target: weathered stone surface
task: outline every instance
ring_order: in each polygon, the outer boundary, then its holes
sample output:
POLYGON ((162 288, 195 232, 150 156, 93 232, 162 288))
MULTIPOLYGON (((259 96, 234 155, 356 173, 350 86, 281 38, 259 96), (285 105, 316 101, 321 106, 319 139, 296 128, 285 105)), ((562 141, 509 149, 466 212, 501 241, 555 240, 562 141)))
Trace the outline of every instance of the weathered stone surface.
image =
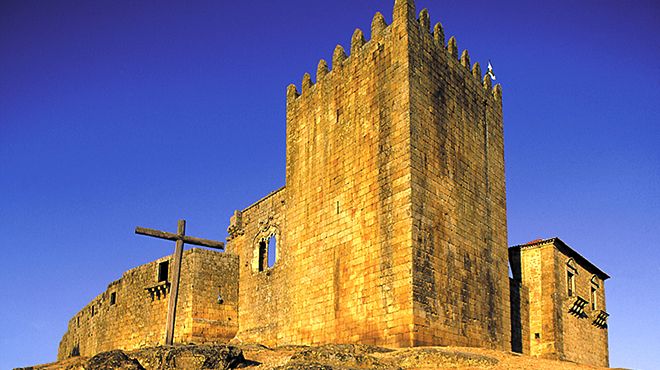
POLYGON ((256 364, 245 359, 241 350, 235 346, 217 345, 187 345, 183 346, 163 346, 141 350, 133 351, 129 354, 147 369, 160 369, 164 370, 175 369, 188 369, 192 370, 203 369, 227 369, 256 364))
POLYGON ((474 354, 462 351, 444 349, 440 348, 420 348, 413 351, 402 350, 398 352, 391 357, 391 361, 396 364, 405 369, 414 368, 447 368, 464 367, 487 368, 497 365, 500 362, 495 358, 486 355, 474 354))
POLYGON ((285 366, 300 366, 314 364, 314 366, 330 366, 334 369, 393 369, 392 365, 384 364, 371 354, 391 352, 392 350, 380 347, 361 345, 343 345, 326 345, 304 349, 292 356, 290 362, 285 366))
POLYGON ((130 358, 127 354, 120 350, 112 350, 114 351, 103 352, 96 355, 87 361, 83 367, 86 370, 143 370, 145 369, 137 360, 130 358))

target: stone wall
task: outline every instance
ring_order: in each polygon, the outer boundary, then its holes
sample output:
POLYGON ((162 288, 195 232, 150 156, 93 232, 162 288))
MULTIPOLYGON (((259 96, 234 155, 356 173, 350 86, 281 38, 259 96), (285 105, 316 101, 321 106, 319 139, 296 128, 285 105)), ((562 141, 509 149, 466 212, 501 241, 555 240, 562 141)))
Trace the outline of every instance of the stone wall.
MULTIPOLYGON (((114 349, 132 349, 163 344, 170 283, 158 282, 158 269, 161 262, 169 261, 169 275, 171 276, 172 256, 168 256, 125 272, 120 279, 109 284, 108 289, 95 298, 70 320, 67 331, 61 340, 58 353, 59 360, 76 355, 91 356, 103 351, 114 349)), ((200 249, 192 249, 184 252, 181 271, 174 340, 180 343, 225 342, 233 337, 237 329, 238 271, 238 260, 236 256, 200 249), (218 303, 218 293, 224 298, 222 304, 218 303)))
POLYGON ((238 281, 239 267, 239 258, 235 255, 203 249, 193 249, 192 268, 190 272, 191 278, 190 292, 188 300, 191 302, 190 315, 188 319, 192 321, 190 341, 194 343, 225 343, 234 337, 238 330, 239 322, 238 313, 239 291, 238 281))
POLYGON ((575 264, 577 271, 575 278, 574 296, 570 298, 567 294, 566 263, 570 257, 556 249, 556 264, 558 288, 557 295, 557 306, 559 310, 559 328, 563 345, 563 354, 562 359, 591 365, 607 367, 609 363, 608 338, 608 331, 606 326, 602 327, 594 324, 598 314, 602 311, 606 311, 604 281, 583 265, 578 262, 575 264), (588 302, 582 314, 574 314, 568 313, 575 301, 575 295, 585 298, 588 302), (592 283, 592 279, 596 281, 597 286, 596 293, 596 305, 595 310, 592 306, 591 287, 596 285, 592 283))
POLYGON ((524 256, 520 257, 520 270, 519 274, 512 263, 513 276, 529 289, 529 311, 530 355, 554 358, 559 358, 556 354, 561 351, 561 343, 557 337, 558 332, 555 317, 556 306, 553 298, 556 294, 556 273, 554 267, 554 253, 551 247, 525 250, 524 256))
POLYGON ((511 316, 511 351, 517 353, 526 354, 530 354, 529 308, 529 291, 527 287, 522 285, 520 281, 509 278, 510 288, 511 316))
POLYGON ((411 8, 408 13, 410 88, 410 127, 412 158, 413 280, 413 296, 416 345, 456 345, 503 349, 510 350, 510 325, 506 209, 501 91, 499 85, 493 90, 489 76, 484 79, 478 64, 471 66, 467 50, 463 51, 460 61, 455 38, 451 37, 446 45, 443 27, 438 23, 431 32, 429 14, 423 9, 416 20, 411 8))
POLYGON ((240 339, 279 344, 287 343, 304 344, 353 342, 403 346, 411 344, 411 265, 409 205, 410 189, 408 176, 409 136, 407 125, 408 99, 405 32, 401 20, 388 27, 379 13, 374 19, 371 40, 366 43, 360 30, 355 32, 349 57, 340 46, 334 52, 331 72, 324 60, 319 62, 315 83, 305 74, 300 95, 292 85, 287 92, 287 146, 286 189, 274 194, 242 212, 244 235, 232 238, 227 247, 241 256, 240 339), (249 263, 254 257, 256 243, 263 231, 259 224, 269 217, 279 233, 277 261, 272 268, 259 272, 249 263))
POLYGON ((285 324, 291 308, 289 296, 296 285, 289 285, 286 273, 288 269, 286 256, 293 245, 286 243, 284 216, 286 188, 274 192, 232 217, 226 251, 238 255, 240 260, 239 273, 240 288, 239 293, 239 330, 236 337, 242 341, 259 343, 270 346, 278 344, 278 336, 286 334, 285 324), (273 235, 276 239, 276 260, 273 266, 259 271, 259 243, 273 235))
POLYGON ((402 3, 396 2, 393 23, 388 27, 380 13, 373 18, 370 41, 366 42, 360 29, 353 34, 349 57, 340 46, 335 49, 332 60, 332 70, 328 71, 324 62, 320 62, 314 85, 308 75, 304 77, 300 96, 290 87, 287 99, 286 230, 287 243, 295 245, 287 256, 292 291, 290 320, 287 325, 286 339, 295 343, 358 343, 403 346, 412 345, 412 324, 410 184, 409 79, 406 19, 401 13, 402 3))

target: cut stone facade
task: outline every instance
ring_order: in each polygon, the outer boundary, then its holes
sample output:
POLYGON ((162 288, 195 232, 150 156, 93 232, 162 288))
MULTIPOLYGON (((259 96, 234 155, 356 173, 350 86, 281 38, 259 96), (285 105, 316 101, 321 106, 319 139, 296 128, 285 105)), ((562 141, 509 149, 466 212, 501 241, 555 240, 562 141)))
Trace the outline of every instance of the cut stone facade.
MULTIPOLYGON (((525 274, 509 279, 503 137, 502 96, 500 85, 493 87, 489 75, 483 76, 479 64, 471 64, 467 50, 459 55, 455 37, 446 42, 441 24, 432 27, 426 9, 417 14, 412 0, 396 0, 390 26, 379 12, 373 19, 368 42, 360 29, 353 33, 349 56, 340 45, 333 51, 331 69, 323 59, 319 62, 314 83, 309 73, 304 75, 300 91, 291 84, 286 91, 286 185, 231 217, 225 254, 185 252, 175 342, 206 342, 238 340, 273 346, 291 344, 357 343, 396 347, 443 345, 483 347, 539 355, 561 353, 562 358, 593 363, 607 362, 607 353, 581 345, 564 350, 563 341, 591 341, 607 331, 594 331, 582 324, 563 314, 569 300, 546 303, 545 293, 561 289, 559 279, 524 279, 525 274), (544 314, 559 316, 556 330, 541 330, 540 308, 544 314), (220 284, 224 300, 223 305, 211 299, 220 284), (530 333, 543 333, 541 342, 530 343, 530 333)), ((162 343, 166 306, 165 300, 152 302, 143 289, 152 283, 157 262, 129 271, 120 281, 135 291, 119 294, 117 304, 132 296, 127 314, 103 313, 109 322, 84 316, 84 327, 75 326, 79 316, 88 314, 89 306, 73 319, 60 347, 60 357, 70 356, 75 348, 87 354, 114 348, 126 349, 162 343)), ((90 304, 110 311, 107 302, 111 288, 90 304)), ((543 274, 557 275, 555 270, 544 265, 543 274)))
POLYGON ((604 281, 610 277, 576 252, 558 238, 551 238, 509 248, 512 273, 516 283, 522 285, 521 297, 527 295, 525 302, 517 308, 530 318, 521 320, 525 335, 522 339, 523 347, 529 346, 531 355, 607 367, 609 362, 607 318, 604 281))

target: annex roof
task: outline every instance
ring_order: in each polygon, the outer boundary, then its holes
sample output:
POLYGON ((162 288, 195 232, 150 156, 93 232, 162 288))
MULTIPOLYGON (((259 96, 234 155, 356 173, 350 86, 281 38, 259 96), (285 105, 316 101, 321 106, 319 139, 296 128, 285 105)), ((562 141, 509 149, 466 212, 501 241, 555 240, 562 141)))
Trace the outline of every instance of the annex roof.
POLYGON ((564 254, 575 259, 575 261, 589 271, 597 275, 600 279, 605 280, 611 277, 610 276, 577 252, 558 237, 552 237, 554 238, 542 239, 538 239, 519 245, 511 246, 510 249, 527 249, 539 247, 548 244, 552 244, 560 251, 564 254))

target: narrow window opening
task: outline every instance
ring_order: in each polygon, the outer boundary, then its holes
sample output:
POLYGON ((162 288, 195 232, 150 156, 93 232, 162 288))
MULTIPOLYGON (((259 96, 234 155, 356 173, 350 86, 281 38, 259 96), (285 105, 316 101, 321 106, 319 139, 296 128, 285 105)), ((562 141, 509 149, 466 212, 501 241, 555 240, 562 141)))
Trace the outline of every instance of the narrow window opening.
POLYGON ((341 114, 341 110, 337 109, 339 110, 336 110, 336 123, 339 123, 341 114))
POLYGON ((258 249, 259 257, 259 262, 258 269, 260 272, 265 270, 266 269, 267 259, 267 247, 266 242, 262 240, 262 241, 259 242, 259 251, 258 249))
POLYGON ((80 318, 79 315, 76 319, 76 322, 78 328, 80 325, 80 318))
POLYGON ((567 291, 567 295, 570 297, 574 296, 575 292, 575 276, 577 273, 577 269, 574 262, 573 258, 569 258, 566 264, 566 277, 567 291))
POLYGON ((276 261, 276 240, 275 235, 271 235, 268 240, 268 258, 267 262, 268 264, 268 268, 269 268, 273 267, 276 261))
POLYGON ((340 203, 338 200, 336 203, 336 214, 340 214, 340 203))
POLYGON ((540 339, 540 333, 535 333, 534 335, 535 339, 540 339))
POLYGON ((277 240, 274 233, 269 236, 261 239, 258 244, 257 253, 257 262, 258 271, 262 272, 273 267, 277 259, 277 240))
POLYGON ((592 310, 596 310, 597 308, 597 288, 593 286, 591 288, 591 304, 592 310))
POLYGON ((110 296, 110 305, 114 305, 116 302, 116 292, 112 292, 110 296))
POLYGON ((91 316, 92 318, 95 314, 95 308, 93 305, 91 308, 91 316))
POLYGON ((591 300, 591 307, 594 311, 598 309, 598 303, 597 294, 600 286, 599 284, 598 277, 594 274, 591 278, 591 292, 590 296, 591 300))
POLYGON ((168 279, 169 261, 164 261, 159 263, 158 268, 158 282, 164 282, 168 281, 168 279))

